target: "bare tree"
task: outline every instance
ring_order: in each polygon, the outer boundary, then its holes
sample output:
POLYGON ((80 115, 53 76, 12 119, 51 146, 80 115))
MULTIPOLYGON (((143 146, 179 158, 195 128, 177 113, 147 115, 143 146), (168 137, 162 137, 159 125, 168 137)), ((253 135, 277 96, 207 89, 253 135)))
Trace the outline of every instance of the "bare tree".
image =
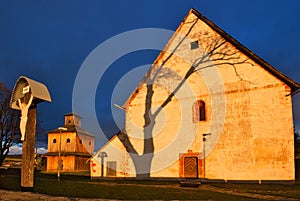
POLYGON ((42 127, 43 121, 39 118, 40 114, 41 113, 37 112, 37 116, 36 129, 36 139, 35 146, 36 152, 37 154, 37 149, 40 148, 47 148, 47 136, 48 134, 46 130, 42 127))
POLYGON ((11 109, 9 105, 11 93, 6 87, 3 83, 0 82, 0 143, 0 166, 1 166, 5 158, 9 152, 9 148, 15 144, 20 142, 20 137, 19 124, 20 120, 19 115, 20 117, 20 111, 11 109))
POLYGON ((175 95, 182 87, 192 74, 203 69, 213 67, 215 66, 228 65, 232 67, 237 77, 242 81, 249 82, 249 81, 243 79, 237 70, 236 65, 241 64, 248 63, 252 65, 247 59, 242 59, 240 51, 231 46, 232 45, 217 33, 199 32, 197 36, 199 45, 202 49, 202 54, 191 62, 190 66, 185 73, 185 75, 179 80, 178 84, 174 89, 164 100, 160 106, 155 112, 151 111, 152 105, 152 100, 154 93, 154 84, 160 79, 166 79, 172 77, 178 79, 175 74, 165 67, 166 62, 174 55, 184 41, 188 39, 191 32, 199 19, 194 20, 185 24, 192 24, 186 34, 180 40, 171 53, 165 53, 169 54, 159 67, 153 67, 148 71, 143 80, 144 84, 146 84, 146 90, 145 109, 143 117, 144 121, 143 131, 144 133, 144 145, 143 152, 140 156, 134 147, 125 131, 118 134, 120 140, 130 155, 135 166, 137 177, 147 178, 150 177, 151 164, 154 154, 153 130, 156 118, 165 107, 171 102, 175 95))

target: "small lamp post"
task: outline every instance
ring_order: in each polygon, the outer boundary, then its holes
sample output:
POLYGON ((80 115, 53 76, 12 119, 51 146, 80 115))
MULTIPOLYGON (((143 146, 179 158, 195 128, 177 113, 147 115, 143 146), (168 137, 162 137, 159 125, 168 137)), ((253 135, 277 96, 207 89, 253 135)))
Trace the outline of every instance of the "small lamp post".
POLYGON ((205 133, 207 134, 202 134, 203 138, 203 178, 205 178, 205 156, 206 158, 205 153, 205 148, 206 136, 211 135, 211 133, 205 133))
POLYGON ((60 180, 60 175, 62 163, 61 156, 61 135, 62 131, 67 131, 67 128, 63 127, 59 127, 58 129, 60 132, 59 147, 58 159, 57 172, 57 178, 59 182, 60 180))

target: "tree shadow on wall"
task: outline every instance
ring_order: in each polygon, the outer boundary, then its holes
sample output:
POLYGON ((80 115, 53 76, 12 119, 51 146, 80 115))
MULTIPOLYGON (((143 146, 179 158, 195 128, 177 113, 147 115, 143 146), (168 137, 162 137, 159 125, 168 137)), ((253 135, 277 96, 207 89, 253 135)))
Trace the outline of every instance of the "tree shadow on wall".
POLYGON ((165 58, 160 65, 154 63, 141 81, 140 85, 145 85, 146 90, 145 103, 145 109, 141 117, 144 121, 143 128, 143 150, 142 155, 138 153, 125 130, 119 132, 117 135, 131 158, 134 164, 136 172, 136 177, 141 178, 149 178, 151 175, 151 166, 155 151, 155 147, 153 139, 153 130, 158 116, 163 110, 172 100, 178 91, 182 88, 184 84, 190 77, 190 76, 199 71, 204 69, 224 65, 228 65, 232 67, 236 76, 242 81, 246 81, 237 73, 236 65, 246 63, 252 64, 246 59, 241 59, 241 53, 230 45, 226 40, 217 33, 199 32, 191 38, 197 38, 198 40, 196 45, 194 41, 189 40, 190 35, 194 27, 198 23, 199 19, 198 18, 190 22, 185 22, 185 26, 189 26, 189 28, 185 35, 173 35, 172 39, 170 40, 172 44, 177 40, 176 46, 170 51, 162 51, 163 56, 165 58), (201 49, 201 54, 191 61, 191 59, 187 59, 190 66, 186 71, 183 76, 180 76, 169 68, 166 67, 167 62, 174 56, 179 56, 184 59, 184 55, 180 56, 180 48, 187 43, 196 46, 198 45, 201 49), (166 97, 161 97, 163 100, 161 105, 153 112, 153 97, 155 92, 154 88, 168 80, 176 80, 177 84, 166 97))

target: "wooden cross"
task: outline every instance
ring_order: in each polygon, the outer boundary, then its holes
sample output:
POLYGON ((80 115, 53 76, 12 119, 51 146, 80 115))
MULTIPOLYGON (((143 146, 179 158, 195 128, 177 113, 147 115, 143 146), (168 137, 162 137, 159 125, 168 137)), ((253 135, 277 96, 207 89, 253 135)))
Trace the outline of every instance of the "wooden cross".
POLYGON ((21 140, 23 141, 22 156, 21 182, 21 191, 33 191, 34 183, 34 171, 35 159, 34 150, 35 146, 36 124, 36 116, 37 104, 41 102, 46 101, 51 102, 51 98, 49 93, 47 87, 41 83, 28 78, 22 75, 17 81, 14 87, 12 95, 10 102, 10 107, 14 109, 21 110, 21 114, 20 129, 22 136, 21 140))

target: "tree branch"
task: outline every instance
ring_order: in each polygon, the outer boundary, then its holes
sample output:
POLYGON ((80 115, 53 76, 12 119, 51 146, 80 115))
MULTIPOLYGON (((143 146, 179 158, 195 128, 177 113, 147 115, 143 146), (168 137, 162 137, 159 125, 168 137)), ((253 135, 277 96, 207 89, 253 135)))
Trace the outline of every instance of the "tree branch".
POLYGON ((119 134, 118 132, 117 136, 121 142, 124 146, 126 150, 129 154, 135 154, 137 155, 138 153, 133 146, 130 140, 129 139, 128 135, 124 132, 123 131, 119 131, 119 134))

